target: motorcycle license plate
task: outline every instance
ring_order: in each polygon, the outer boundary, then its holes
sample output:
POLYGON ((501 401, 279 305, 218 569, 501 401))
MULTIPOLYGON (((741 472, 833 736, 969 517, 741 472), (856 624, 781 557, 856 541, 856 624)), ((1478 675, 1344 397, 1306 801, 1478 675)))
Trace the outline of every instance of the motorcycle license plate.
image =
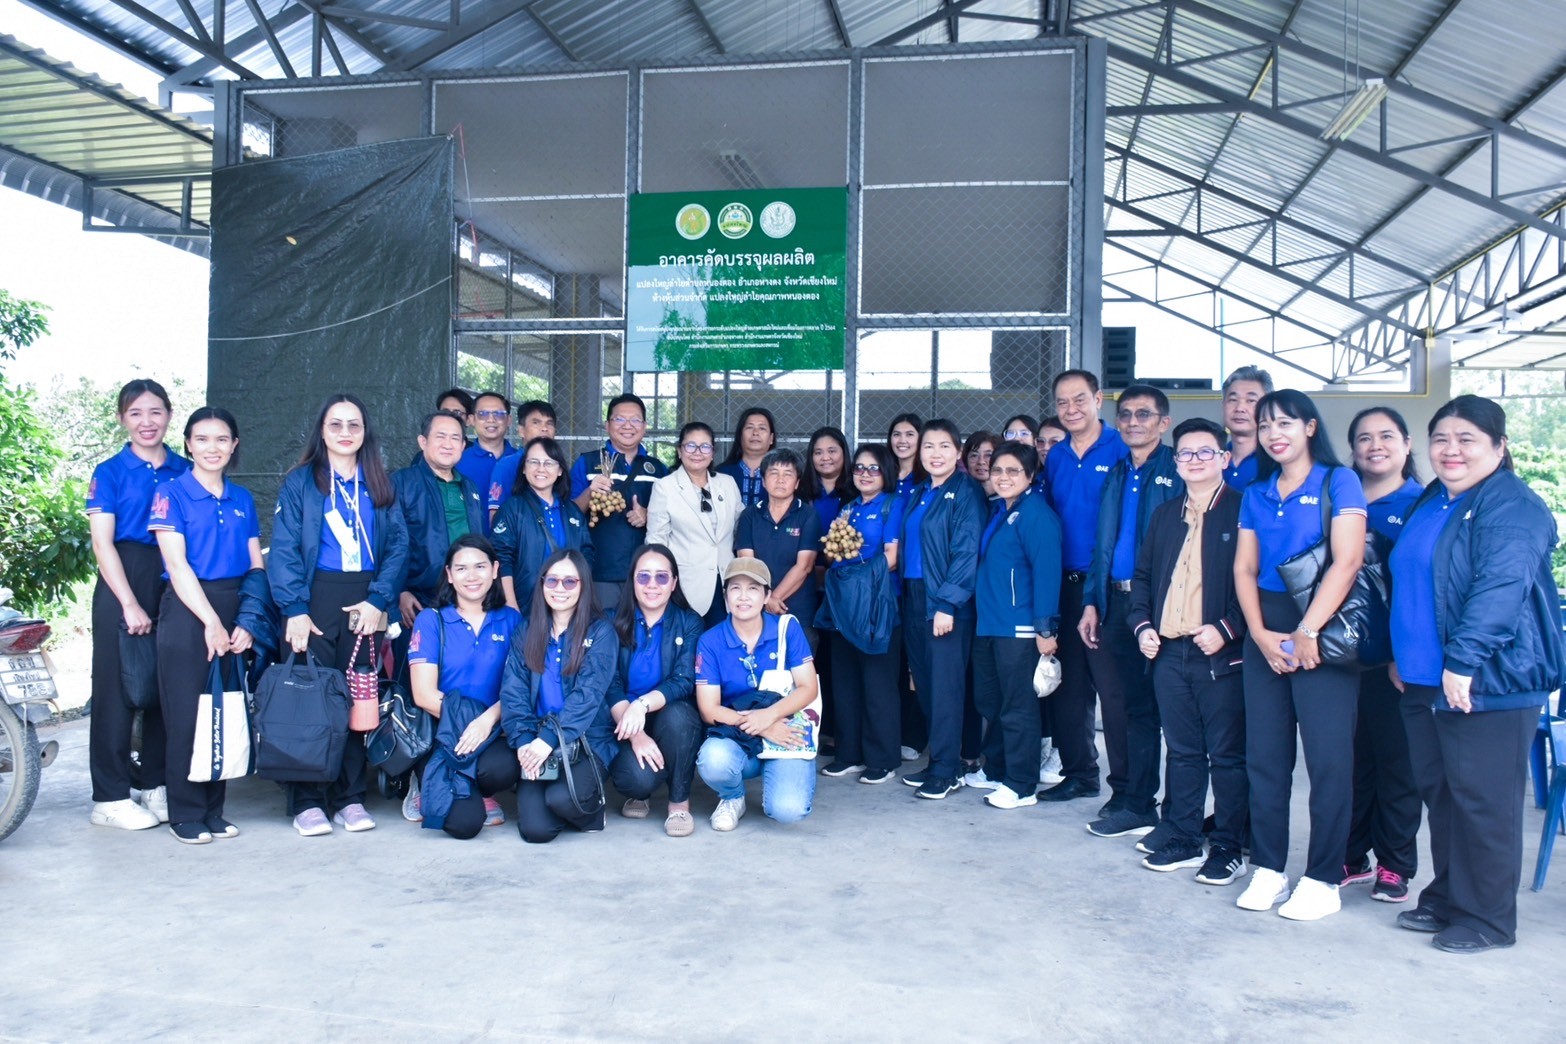
POLYGON ((52 674, 43 656, 38 653, 0 655, 0 690, 8 703, 17 703, 57 699, 58 694, 52 674))

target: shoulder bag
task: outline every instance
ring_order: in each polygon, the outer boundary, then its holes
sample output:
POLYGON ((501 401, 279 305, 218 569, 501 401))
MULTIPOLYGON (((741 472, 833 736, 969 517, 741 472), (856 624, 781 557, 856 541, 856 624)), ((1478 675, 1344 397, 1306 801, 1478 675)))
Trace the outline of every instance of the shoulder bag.
POLYGON ((541 724, 541 733, 547 730, 553 733, 555 740, 554 748, 541 767, 536 781, 547 782, 564 777, 572 804, 581 815, 593 815, 603 808, 605 801, 603 784, 598 765, 584 737, 580 737, 571 744, 566 744, 559 720, 555 715, 548 715, 541 724), (592 783, 591 790, 584 801, 577 788, 576 774, 568 768, 584 762, 589 766, 592 783))
MULTIPOLYGON (((1319 632, 1318 645, 1324 665, 1362 670, 1383 666, 1392 660, 1390 633, 1390 589, 1385 564, 1373 533, 1367 530, 1364 560, 1346 597, 1319 632)), ((1316 544, 1283 562, 1277 568, 1289 594, 1302 614, 1308 609, 1331 562, 1331 470, 1321 492, 1322 537, 1316 544)))
MULTIPOLYGON (((803 734, 805 742, 801 747, 785 747, 763 737, 761 749, 757 756, 761 759, 814 759, 818 754, 819 732, 824 707, 818 683, 817 696, 807 707, 790 715, 789 726, 803 734)), ((779 617, 777 655, 778 667, 765 670, 760 677, 757 688, 779 694, 779 698, 786 698, 794 688, 792 672, 786 665, 787 633, 790 625, 795 619, 790 613, 779 617)))
MULTIPOLYGON (((396 778, 412 771, 434 746, 435 721, 412 697, 406 656, 396 678, 387 686, 380 705, 380 722, 365 740, 368 763, 389 777, 396 778)), ((437 609, 438 635, 437 665, 443 662, 445 626, 444 619, 437 609)))
POLYGON ((118 642, 121 689, 126 703, 132 711, 153 709, 159 705, 159 692, 157 672, 156 630, 139 635, 130 635, 122 619, 118 627, 118 642))
POLYGON ((241 778, 255 771, 251 736, 247 674, 238 657, 223 656, 212 660, 205 689, 199 694, 192 751, 187 777, 192 782, 215 782, 241 778), (239 686, 238 690, 226 690, 222 668, 226 661, 234 664, 239 686))

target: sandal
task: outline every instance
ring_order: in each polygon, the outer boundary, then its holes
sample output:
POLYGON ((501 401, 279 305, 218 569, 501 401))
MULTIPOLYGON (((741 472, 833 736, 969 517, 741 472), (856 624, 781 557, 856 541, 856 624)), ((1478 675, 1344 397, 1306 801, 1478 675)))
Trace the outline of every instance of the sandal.
POLYGON ((664 825, 666 834, 671 837, 683 837, 691 835, 695 829, 694 819, 689 811, 671 811, 668 815, 664 825))

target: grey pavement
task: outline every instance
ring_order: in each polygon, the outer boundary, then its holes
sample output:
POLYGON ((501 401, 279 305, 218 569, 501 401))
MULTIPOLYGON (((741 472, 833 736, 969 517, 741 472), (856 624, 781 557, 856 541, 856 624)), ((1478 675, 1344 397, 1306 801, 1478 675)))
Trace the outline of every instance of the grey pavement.
MULTIPOLYGON (((750 813, 732 835, 715 834, 705 824, 714 800, 697 782, 697 834, 672 840, 661 832, 662 802, 640 823, 611 814, 604 834, 567 834, 549 846, 524 846, 509 823, 465 844, 403 822, 392 804, 373 801, 377 830, 303 840, 290 829, 276 785, 252 779, 231 786, 228 815, 244 833, 203 847, 180 846, 163 828, 133 834, 89 825, 85 721, 43 730, 63 744, 30 819, 0 847, 1 1039, 275 1041, 662 1040, 1071 1041, 1560 1040, 1566 1012, 1566 846, 1544 893, 1527 891, 1542 817, 1529 806, 1519 946, 1475 957, 1449 957, 1393 923, 1399 906, 1370 901, 1367 886, 1347 889, 1342 913, 1306 925, 1234 907, 1241 886, 1215 888, 1141 868, 1131 839, 1097 839, 1083 829, 1100 800, 997 812, 968 789, 940 802, 917 801, 908 787, 821 779, 813 816, 792 828, 766 821, 753 783, 750 813)), ((1293 873, 1304 863, 1303 775, 1296 782, 1293 873)))

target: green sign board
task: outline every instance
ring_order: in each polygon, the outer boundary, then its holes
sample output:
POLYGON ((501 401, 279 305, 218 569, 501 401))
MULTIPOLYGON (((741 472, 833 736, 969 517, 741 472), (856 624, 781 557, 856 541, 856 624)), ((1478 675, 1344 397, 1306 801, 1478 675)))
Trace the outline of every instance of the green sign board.
POLYGON ((846 306, 846 258, 847 188, 795 189, 639 194, 629 198, 626 368, 630 371, 707 371, 733 369, 842 369, 846 306))

